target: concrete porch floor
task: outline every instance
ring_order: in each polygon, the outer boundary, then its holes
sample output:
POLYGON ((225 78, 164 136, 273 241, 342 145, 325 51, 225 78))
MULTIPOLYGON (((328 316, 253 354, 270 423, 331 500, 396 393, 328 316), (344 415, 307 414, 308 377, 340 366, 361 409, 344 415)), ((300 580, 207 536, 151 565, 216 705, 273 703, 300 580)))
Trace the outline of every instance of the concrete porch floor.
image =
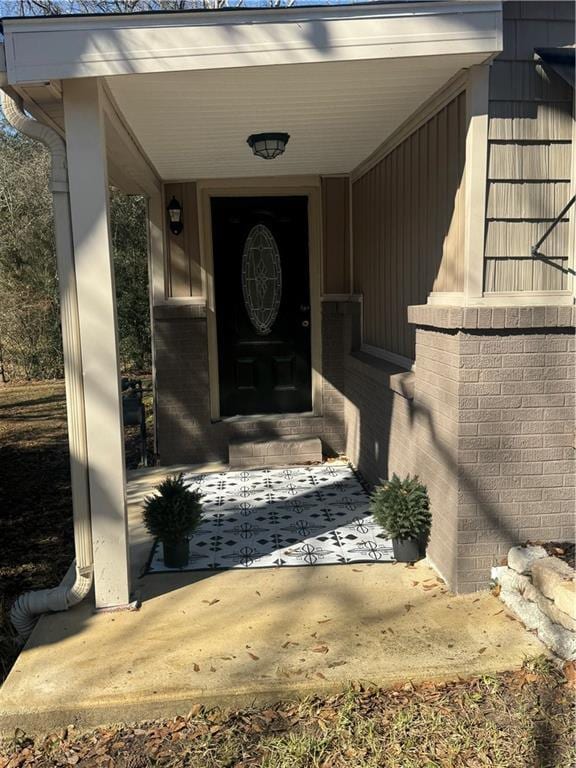
MULTIPOLYGON (((134 472, 129 482, 130 521, 135 587, 143 606, 139 611, 95 614, 90 599, 69 612, 43 616, 0 692, 0 720, 3 736, 19 727, 32 734, 75 723, 80 727, 186 714, 194 703, 234 707, 341 689, 355 679, 385 686, 400 681, 455 678, 519 668, 525 657, 545 652, 544 646, 506 613, 501 603, 487 592, 459 597, 450 594, 425 562, 410 568, 400 564, 364 564, 141 575, 151 544, 140 522, 139 510, 141 501, 167 469, 134 472)), ((198 471, 221 470, 222 466, 198 467, 198 471)))

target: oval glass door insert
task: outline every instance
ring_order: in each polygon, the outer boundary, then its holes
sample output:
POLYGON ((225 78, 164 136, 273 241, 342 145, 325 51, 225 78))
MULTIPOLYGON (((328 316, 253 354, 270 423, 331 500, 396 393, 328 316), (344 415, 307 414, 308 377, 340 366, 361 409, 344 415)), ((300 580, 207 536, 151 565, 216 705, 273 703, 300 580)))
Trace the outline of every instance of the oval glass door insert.
POLYGON ((252 324, 258 334, 263 335, 270 333, 279 311, 282 292, 282 276, 280 256, 277 244, 270 230, 264 225, 258 224, 251 229, 247 237, 244 247, 242 261, 242 288, 245 307, 252 324))

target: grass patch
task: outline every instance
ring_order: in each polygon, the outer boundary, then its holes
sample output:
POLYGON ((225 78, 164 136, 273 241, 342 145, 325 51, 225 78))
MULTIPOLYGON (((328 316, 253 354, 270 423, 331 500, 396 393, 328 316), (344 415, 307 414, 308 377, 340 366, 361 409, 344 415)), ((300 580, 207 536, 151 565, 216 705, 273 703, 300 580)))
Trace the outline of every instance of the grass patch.
POLYGON ((16 766, 112 766, 120 768, 178 767, 203 768, 518 768, 573 768, 576 762, 576 750, 573 739, 574 694, 562 674, 550 664, 527 664, 522 671, 455 683, 412 685, 383 690, 356 687, 338 696, 308 699, 300 703, 283 702, 268 708, 247 709, 231 712, 195 707, 188 716, 130 726, 120 726, 79 733, 72 728, 34 741, 20 732, 4 748, 0 768, 16 766))

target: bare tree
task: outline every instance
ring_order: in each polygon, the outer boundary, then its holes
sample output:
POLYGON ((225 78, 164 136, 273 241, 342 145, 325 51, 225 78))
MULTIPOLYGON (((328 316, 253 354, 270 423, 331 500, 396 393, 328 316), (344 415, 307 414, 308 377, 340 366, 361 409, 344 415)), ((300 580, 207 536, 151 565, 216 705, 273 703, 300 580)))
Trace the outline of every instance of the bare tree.
POLYGON ((218 9, 253 5, 265 7, 289 7, 295 5, 295 0, 15 0, 11 3, 10 11, 17 15, 63 15, 79 13, 96 14, 101 13, 112 14, 144 12, 157 12, 178 10, 211 9, 218 9))

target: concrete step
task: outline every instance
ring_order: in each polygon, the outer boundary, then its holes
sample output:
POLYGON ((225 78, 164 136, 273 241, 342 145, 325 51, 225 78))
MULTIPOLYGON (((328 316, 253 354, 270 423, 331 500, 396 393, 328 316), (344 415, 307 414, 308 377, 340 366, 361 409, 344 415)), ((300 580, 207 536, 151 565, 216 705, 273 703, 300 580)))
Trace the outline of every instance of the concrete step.
POLYGON ((294 465, 309 463, 318 463, 322 461, 322 449, 320 437, 300 436, 281 436, 269 439, 247 440, 234 440, 229 443, 229 462, 231 469, 246 468, 257 468, 294 465))

